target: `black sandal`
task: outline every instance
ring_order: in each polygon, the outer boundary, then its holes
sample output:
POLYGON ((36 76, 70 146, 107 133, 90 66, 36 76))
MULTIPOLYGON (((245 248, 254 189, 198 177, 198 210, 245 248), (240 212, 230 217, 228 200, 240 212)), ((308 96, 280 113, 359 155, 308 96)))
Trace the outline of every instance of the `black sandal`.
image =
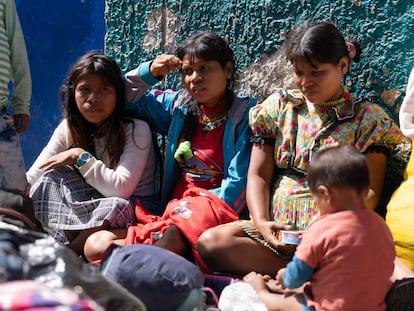
POLYGON ((408 277, 398 280, 396 280, 387 295, 386 298, 387 311, 409 311, 414 310, 414 277, 408 277))

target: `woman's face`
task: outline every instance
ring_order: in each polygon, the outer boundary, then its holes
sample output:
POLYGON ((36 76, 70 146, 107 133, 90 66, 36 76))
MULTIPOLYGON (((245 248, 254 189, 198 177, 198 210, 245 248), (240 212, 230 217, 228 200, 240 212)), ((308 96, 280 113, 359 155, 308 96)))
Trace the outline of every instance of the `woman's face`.
POLYGON ((229 61, 224 68, 221 65, 218 61, 214 60, 206 61, 196 56, 194 57, 193 62, 190 62, 190 57, 186 54, 183 59, 181 73, 182 71, 182 80, 186 88, 192 97, 199 103, 210 108, 217 106, 224 95, 227 87, 227 83, 232 77, 232 65, 229 61))
POLYGON ((98 74, 86 74, 78 80, 75 90, 75 100, 78 108, 83 117, 89 122, 98 126, 110 116, 115 109, 116 103, 116 89, 98 74))
POLYGON ((293 79, 295 83, 309 101, 315 104, 319 104, 325 102, 341 98, 343 95, 342 81, 344 76, 348 69, 349 62, 347 58, 343 57, 337 65, 326 63, 321 63, 314 61, 314 66, 304 59, 295 60, 293 67, 293 79))

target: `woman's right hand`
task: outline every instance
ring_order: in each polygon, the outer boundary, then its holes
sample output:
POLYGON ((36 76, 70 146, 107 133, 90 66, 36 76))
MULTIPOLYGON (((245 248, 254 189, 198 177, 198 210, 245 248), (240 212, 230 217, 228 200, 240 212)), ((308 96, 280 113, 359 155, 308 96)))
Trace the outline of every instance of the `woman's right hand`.
POLYGON ((181 69, 182 62, 179 58, 174 55, 166 54, 161 54, 155 58, 151 64, 150 68, 151 74, 155 77, 159 78, 169 73, 178 69, 181 69))

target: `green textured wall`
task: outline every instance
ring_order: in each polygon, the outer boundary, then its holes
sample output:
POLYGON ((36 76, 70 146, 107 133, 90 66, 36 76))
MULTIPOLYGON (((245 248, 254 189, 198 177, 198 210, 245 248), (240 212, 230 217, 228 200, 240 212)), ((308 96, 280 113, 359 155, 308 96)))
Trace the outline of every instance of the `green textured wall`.
MULTIPOLYGON (((256 96, 261 100, 277 88, 288 86, 291 82, 289 69, 283 57, 283 43, 288 32, 294 26, 309 20, 333 20, 347 37, 356 37, 365 49, 360 63, 354 64, 346 79, 351 92, 359 96, 368 97, 382 105, 396 120, 410 70, 414 65, 414 0, 377 1, 351 0, 343 1, 289 0, 238 0, 225 1, 211 0, 196 1, 124 0, 107 0, 105 16, 107 28, 106 43, 107 53, 119 62, 124 72, 160 53, 172 53, 175 49, 175 45, 193 33, 202 30, 209 30, 219 33, 227 39, 235 51, 239 69, 239 82, 237 89, 240 94, 256 96)), ((178 87, 179 81, 177 75, 171 77, 165 82, 167 86, 178 87)))

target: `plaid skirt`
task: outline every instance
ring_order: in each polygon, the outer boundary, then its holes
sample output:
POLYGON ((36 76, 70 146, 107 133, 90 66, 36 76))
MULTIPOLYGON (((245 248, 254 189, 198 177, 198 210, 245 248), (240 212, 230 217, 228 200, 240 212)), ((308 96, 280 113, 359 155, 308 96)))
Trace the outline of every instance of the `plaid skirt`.
POLYGON ((44 227, 45 231, 56 239, 60 244, 67 244, 69 241, 64 231, 67 230, 80 230, 94 228, 103 224, 104 220, 107 220, 112 228, 124 228, 135 220, 133 202, 119 197, 105 197, 94 188, 87 183, 77 170, 70 166, 63 166, 46 172, 37 180, 30 190, 30 197, 32 198, 36 217, 37 217, 44 227))

